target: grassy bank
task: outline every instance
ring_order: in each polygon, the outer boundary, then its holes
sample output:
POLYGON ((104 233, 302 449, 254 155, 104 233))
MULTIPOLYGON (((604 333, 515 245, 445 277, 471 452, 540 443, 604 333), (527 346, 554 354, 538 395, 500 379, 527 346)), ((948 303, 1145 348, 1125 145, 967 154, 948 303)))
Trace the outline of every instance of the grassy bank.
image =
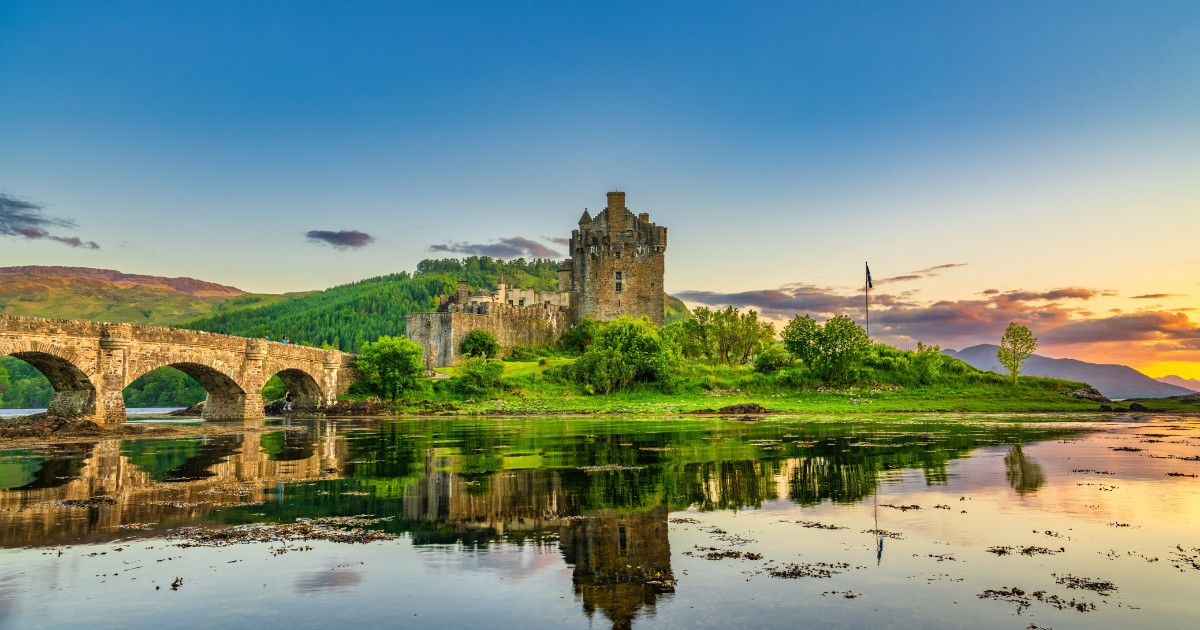
MULTIPOLYGON (((563 367, 571 363, 571 358, 549 357, 538 361, 505 361, 500 385, 487 394, 467 396, 453 393, 448 380, 422 382, 421 388, 389 406, 396 414, 442 413, 465 414, 535 414, 606 413, 651 415, 686 413, 744 403, 755 403, 773 412, 787 413, 998 412, 1077 412, 1100 411, 1100 403, 1072 397, 1066 394, 1087 384, 1037 377, 1022 377, 1015 387, 1004 376, 976 371, 946 383, 927 385, 880 384, 833 388, 803 383, 786 374, 767 375, 755 372, 751 366, 718 366, 689 361, 676 382, 665 388, 658 385, 637 385, 626 391, 589 396, 581 386, 561 378, 563 367)), ((1200 403, 1171 400, 1140 400, 1151 411, 1200 411, 1200 403)), ((465 368, 440 368, 439 372, 456 378, 465 368)), ((1114 404, 1127 407, 1128 401, 1114 404)))

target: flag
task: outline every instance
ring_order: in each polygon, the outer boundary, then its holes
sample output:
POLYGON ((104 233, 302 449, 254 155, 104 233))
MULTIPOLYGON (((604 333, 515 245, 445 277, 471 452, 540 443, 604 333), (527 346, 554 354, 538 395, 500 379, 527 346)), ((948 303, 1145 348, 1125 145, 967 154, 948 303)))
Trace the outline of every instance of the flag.
POLYGON ((865 262, 866 268, 866 279, 868 288, 873 288, 869 266, 865 262))

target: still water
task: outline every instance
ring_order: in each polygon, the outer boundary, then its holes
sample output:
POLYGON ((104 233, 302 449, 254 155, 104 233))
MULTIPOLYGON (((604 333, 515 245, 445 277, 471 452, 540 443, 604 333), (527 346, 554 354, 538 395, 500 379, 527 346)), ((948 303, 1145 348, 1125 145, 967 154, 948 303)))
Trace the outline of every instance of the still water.
POLYGON ((866 418, 784 417, 755 422, 691 418, 539 418, 298 421, 174 439, 118 439, 37 445, 0 443, 0 628, 329 627, 548 628, 1066 628, 1195 627, 1200 614, 1200 421, 1192 416, 1130 416, 1123 422, 1045 422, 1039 418, 866 418))

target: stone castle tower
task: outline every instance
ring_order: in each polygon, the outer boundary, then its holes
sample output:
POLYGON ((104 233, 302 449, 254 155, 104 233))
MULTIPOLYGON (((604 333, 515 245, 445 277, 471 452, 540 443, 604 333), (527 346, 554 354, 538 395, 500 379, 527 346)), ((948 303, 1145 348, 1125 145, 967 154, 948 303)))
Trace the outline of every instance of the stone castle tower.
POLYGON ((559 273, 559 291, 572 291, 571 318, 575 323, 586 316, 603 321, 625 315, 635 317, 646 316, 659 327, 664 324, 664 254, 667 244, 667 229, 650 223, 648 213, 634 214, 625 206, 625 192, 608 192, 608 206, 593 218, 585 211, 570 239, 570 259, 564 262, 559 273))

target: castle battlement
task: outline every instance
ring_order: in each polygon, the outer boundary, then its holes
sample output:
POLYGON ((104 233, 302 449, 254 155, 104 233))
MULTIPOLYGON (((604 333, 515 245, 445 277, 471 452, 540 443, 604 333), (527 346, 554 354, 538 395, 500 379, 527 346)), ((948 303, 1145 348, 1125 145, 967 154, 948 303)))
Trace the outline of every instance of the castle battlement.
POLYGON ((667 244, 667 229, 650 222, 648 213, 634 214, 625 204, 625 192, 607 192, 607 206, 593 218, 585 209, 569 241, 570 255, 559 267, 559 286, 556 292, 507 286, 502 278, 495 289, 471 292, 467 282, 460 281, 454 294, 441 301, 436 313, 412 313, 406 319, 406 335, 426 348, 426 361, 437 367, 456 365, 460 360, 460 344, 468 331, 482 328, 493 333, 502 346, 554 344, 563 331, 587 317, 604 321, 627 315, 635 318, 644 316, 660 327, 664 322, 665 293, 663 288, 664 254, 667 244))

